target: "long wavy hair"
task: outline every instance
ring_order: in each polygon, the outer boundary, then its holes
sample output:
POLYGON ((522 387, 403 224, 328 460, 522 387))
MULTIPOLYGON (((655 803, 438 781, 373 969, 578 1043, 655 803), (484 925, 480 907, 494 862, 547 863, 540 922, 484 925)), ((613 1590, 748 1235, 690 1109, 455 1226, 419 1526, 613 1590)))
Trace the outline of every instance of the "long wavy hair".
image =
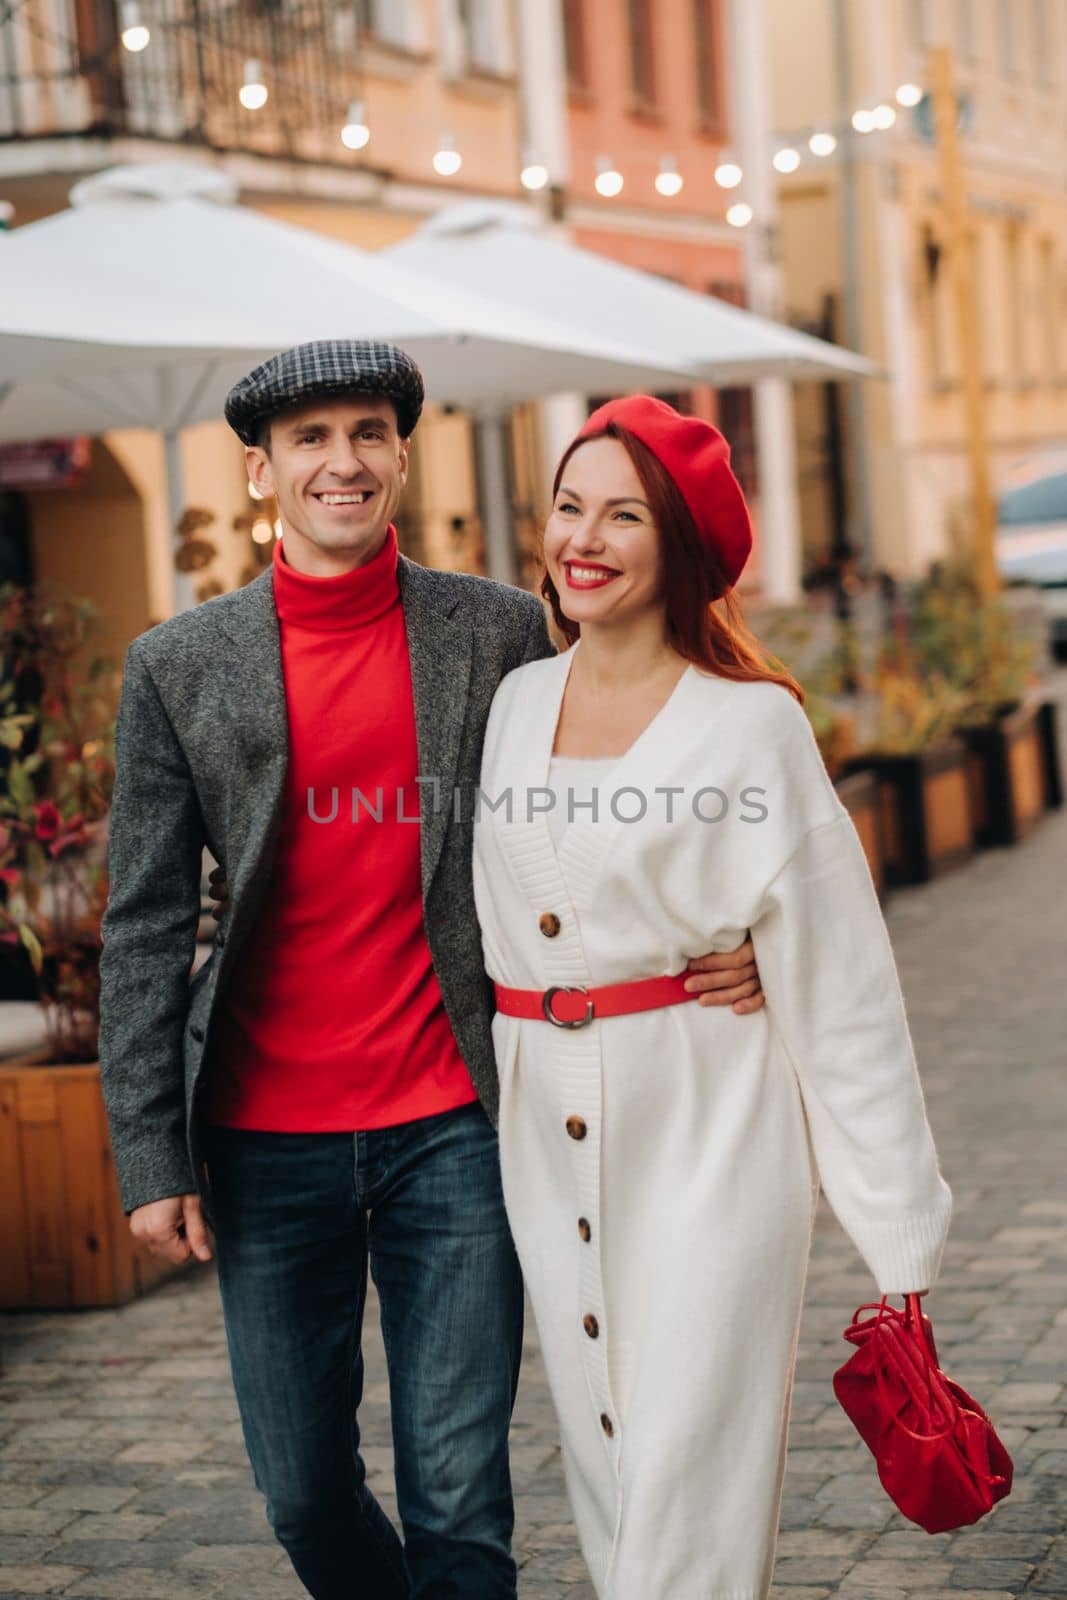
MULTIPOLYGON (((714 553, 702 542, 692 515, 677 484, 653 452, 640 439, 614 421, 601 432, 573 442, 561 458, 553 483, 553 502, 557 496, 564 471, 574 451, 590 438, 611 437, 622 443, 636 468, 659 535, 664 583, 664 602, 668 639, 680 655, 708 673, 739 681, 772 681, 787 689, 803 705, 805 692, 783 663, 764 650, 745 622, 738 599, 714 553)), ((580 636, 580 625, 563 614, 559 594, 546 568, 540 592, 549 603, 556 626, 570 647, 580 636)))

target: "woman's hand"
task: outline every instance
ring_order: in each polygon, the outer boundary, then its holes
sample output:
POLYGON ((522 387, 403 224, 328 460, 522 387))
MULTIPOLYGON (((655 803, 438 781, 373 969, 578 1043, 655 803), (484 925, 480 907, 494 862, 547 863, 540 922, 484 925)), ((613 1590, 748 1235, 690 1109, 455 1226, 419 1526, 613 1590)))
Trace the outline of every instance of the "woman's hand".
POLYGON ((687 992, 698 994, 701 1006, 731 1005, 737 1015, 742 1015, 757 1011, 765 1004, 752 941, 750 937, 733 951, 711 953, 689 960, 687 968, 693 979, 685 984, 687 992))

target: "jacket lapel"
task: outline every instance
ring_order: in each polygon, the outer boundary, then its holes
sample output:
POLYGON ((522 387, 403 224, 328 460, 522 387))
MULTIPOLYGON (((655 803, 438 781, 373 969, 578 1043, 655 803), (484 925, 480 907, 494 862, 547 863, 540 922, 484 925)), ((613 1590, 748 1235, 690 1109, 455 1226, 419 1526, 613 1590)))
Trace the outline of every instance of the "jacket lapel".
POLYGON ((223 953, 223 965, 231 965, 253 923, 267 884, 270 857, 276 843, 283 806, 288 763, 288 721, 278 621, 273 599, 273 571, 271 567, 236 593, 222 623, 234 646, 221 665, 233 703, 241 708, 237 747, 227 751, 229 793, 226 868, 229 878, 231 919, 223 953))
POLYGON ((473 647, 472 629, 461 612, 455 614, 460 600, 447 575, 420 566, 400 556, 398 575, 408 643, 414 701, 420 779, 429 780, 420 785, 421 860, 423 899, 427 898, 452 812, 453 791, 468 699, 473 647))

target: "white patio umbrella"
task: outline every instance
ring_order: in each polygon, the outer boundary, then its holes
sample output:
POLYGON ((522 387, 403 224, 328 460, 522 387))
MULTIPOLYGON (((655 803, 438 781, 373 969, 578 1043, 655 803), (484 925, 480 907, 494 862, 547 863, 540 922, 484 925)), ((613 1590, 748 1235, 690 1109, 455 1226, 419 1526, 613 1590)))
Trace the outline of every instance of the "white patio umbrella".
POLYGON ((421 272, 443 285, 459 285, 517 308, 576 324, 591 336, 653 347, 668 364, 680 362, 694 379, 718 386, 752 383, 763 377, 784 376, 798 381, 878 376, 878 368, 866 358, 772 320, 616 262, 565 241, 539 233, 529 212, 505 202, 466 201, 445 209, 407 239, 379 253, 397 266, 421 272))
POLYGON ((221 415, 226 392, 252 366, 287 346, 318 338, 363 337, 399 342, 421 364, 431 398, 493 420, 479 438, 489 561, 498 576, 513 575, 502 418, 511 406, 534 397, 575 388, 612 392, 677 385, 683 375, 672 361, 657 358, 645 344, 588 333, 572 320, 552 317, 428 279, 398 263, 238 207, 233 182, 211 169, 178 163, 115 168, 74 186, 69 209, 0 238, 0 441, 140 425, 160 429, 167 442, 169 502, 175 522, 182 498, 177 440, 180 428, 221 415))

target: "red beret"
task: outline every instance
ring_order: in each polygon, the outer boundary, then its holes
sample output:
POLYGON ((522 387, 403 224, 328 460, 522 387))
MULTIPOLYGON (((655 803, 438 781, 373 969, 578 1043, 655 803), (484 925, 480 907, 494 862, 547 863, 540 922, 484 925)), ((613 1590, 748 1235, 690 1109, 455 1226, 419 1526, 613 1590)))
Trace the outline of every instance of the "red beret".
POLYGON ((593 413, 575 438, 581 440, 604 432, 609 423, 616 423, 645 443, 669 473, 686 502, 704 545, 715 553, 730 586, 737 581, 752 549, 752 528, 748 508, 739 483, 730 466, 730 446, 716 427, 698 418, 683 416, 667 403, 643 394, 607 402, 593 413))

